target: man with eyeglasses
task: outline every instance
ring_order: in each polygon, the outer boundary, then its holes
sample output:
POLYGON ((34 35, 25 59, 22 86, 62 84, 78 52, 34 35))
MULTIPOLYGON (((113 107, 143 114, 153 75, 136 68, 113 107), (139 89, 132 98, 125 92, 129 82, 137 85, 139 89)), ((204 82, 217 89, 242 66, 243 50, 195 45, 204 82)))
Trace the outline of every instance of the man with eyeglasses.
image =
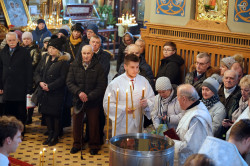
POLYGON ((82 38, 82 42, 80 46, 76 55, 77 58, 80 54, 81 56, 81 51, 83 46, 91 44, 89 43, 91 38, 91 37, 95 36, 99 36, 101 39, 101 46, 102 48, 102 43, 107 39, 99 34, 98 33, 98 26, 95 24, 90 24, 87 26, 86 35, 85 34, 82 38))
POLYGON ((163 54, 164 58, 161 60, 161 64, 158 71, 157 76, 157 78, 162 77, 167 77, 169 78, 171 83, 173 84, 177 84, 177 85, 181 84, 181 67, 184 63, 184 61, 180 55, 179 57, 176 53, 177 49, 176 48, 176 44, 173 42, 166 42, 164 45, 163 50, 163 54))
POLYGON ((204 52, 200 53, 196 57, 195 70, 188 73, 187 74, 185 78, 185 84, 189 84, 193 85, 197 92, 198 92, 199 96, 202 96, 202 84, 205 79, 214 73, 213 68, 209 65, 211 65, 211 61, 210 56, 208 53, 204 52), (209 72, 209 76, 208 74, 209 72))

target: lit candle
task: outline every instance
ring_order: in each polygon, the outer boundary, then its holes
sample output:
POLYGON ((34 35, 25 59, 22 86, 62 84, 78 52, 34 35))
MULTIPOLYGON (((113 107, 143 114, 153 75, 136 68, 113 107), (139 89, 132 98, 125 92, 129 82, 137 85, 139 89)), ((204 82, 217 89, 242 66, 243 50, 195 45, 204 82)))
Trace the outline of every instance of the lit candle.
POLYGON ((39 166, 41 166, 42 158, 42 151, 40 151, 40 159, 39 166))
POLYGON ((128 88, 126 91, 126 135, 128 132, 128 88))
POLYGON ((115 119, 115 124, 114 133, 114 137, 116 134, 116 130, 117 116, 118 104, 118 100, 119 88, 117 88, 116 102, 116 106, 115 119))
POLYGON ((108 143, 109 137, 109 115, 110 103, 110 99, 111 93, 109 93, 108 96, 108 102, 107 115, 107 130, 106 139, 106 143, 108 143))
MULTIPOLYGON (((134 110, 133 99, 133 93, 132 86, 131 82, 129 82, 130 86, 131 98, 131 103, 132 105, 131 110, 134 110)), ((135 115, 133 111, 133 119, 135 119, 135 115)))
POLYGON ((144 98, 145 90, 145 86, 142 90, 142 100, 144 98))
POLYGON ((42 165, 46 164, 45 163, 44 156, 45 156, 45 152, 46 148, 43 148, 43 154, 42 152, 43 156, 41 157, 43 157, 42 162, 43 160, 42 165))
POLYGON ((56 148, 54 148, 53 151, 53 166, 54 166, 55 156, 56 148))

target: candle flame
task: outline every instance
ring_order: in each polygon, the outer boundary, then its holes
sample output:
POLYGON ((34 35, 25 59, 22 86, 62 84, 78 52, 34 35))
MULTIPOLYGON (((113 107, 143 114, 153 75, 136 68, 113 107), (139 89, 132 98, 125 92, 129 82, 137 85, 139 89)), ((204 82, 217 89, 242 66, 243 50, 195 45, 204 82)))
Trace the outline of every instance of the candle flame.
POLYGON ((43 151, 47 150, 45 149, 47 148, 43 148, 43 151))
POLYGON ((126 89, 126 93, 128 93, 128 89, 126 89))
POLYGON ((142 89, 145 90, 145 87, 142 89))
POLYGON ((117 88, 117 93, 119 90, 119 88, 117 88))
POLYGON ((110 98, 111 94, 111 93, 109 93, 108 95, 110 98))
POLYGON ((40 155, 42 155, 42 151, 40 151, 40 155))
POLYGON ((56 149, 56 148, 54 148, 53 150, 55 153, 56 149))
POLYGON ((132 84, 133 83, 129 82, 129 85, 132 86, 132 84))

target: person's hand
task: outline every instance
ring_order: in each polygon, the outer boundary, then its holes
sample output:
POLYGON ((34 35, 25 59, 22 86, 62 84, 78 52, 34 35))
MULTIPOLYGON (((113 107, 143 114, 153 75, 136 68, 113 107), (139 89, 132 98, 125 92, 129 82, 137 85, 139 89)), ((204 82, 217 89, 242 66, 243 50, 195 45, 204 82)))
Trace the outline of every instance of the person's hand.
POLYGON ((44 82, 40 82, 39 84, 42 89, 42 90, 47 91, 49 91, 48 84, 47 84, 44 82))
POLYGON ((3 94, 3 90, 0 90, 0 94, 3 94))
POLYGON ((83 102, 87 102, 88 100, 88 99, 87 95, 83 92, 82 91, 79 95, 80 100, 83 102))
POLYGON ((233 122, 228 119, 224 119, 222 122, 222 126, 228 128, 232 126, 233 124, 233 122))
POLYGON ((162 115, 162 120, 166 121, 167 117, 167 115, 163 116, 162 115))
POLYGON ((146 108, 148 106, 147 99, 141 99, 140 101, 140 105, 142 108, 146 108))
POLYGON ((128 108, 128 114, 134 114, 132 113, 136 110, 133 110, 130 108, 128 108))

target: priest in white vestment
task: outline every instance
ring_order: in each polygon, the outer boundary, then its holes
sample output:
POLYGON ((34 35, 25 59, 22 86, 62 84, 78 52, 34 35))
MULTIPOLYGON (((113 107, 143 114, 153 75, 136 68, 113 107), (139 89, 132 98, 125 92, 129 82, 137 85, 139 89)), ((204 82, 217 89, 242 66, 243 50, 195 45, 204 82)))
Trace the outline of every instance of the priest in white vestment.
POLYGON ((248 164, 245 160, 250 151, 250 120, 248 119, 242 119, 233 126, 230 134, 228 142, 212 137, 207 137, 199 151, 200 154, 205 154, 209 156, 210 158, 214 160, 216 166, 247 166, 248 164))
POLYGON ((175 144, 175 164, 178 160, 178 165, 183 165, 185 161, 189 156, 198 152, 206 137, 208 136, 212 136, 212 120, 210 115, 206 107, 203 103, 199 101, 199 96, 195 89, 192 85, 188 84, 184 84, 179 86, 177 90, 177 98, 179 102, 181 109, 185 111, 185 113, 178 125, 176 130, 178 137, 179 135, 180 140, 174 140, 175 144))
POLYGON ((117 116, 116 127, 116 135, 125 134, 126 132, 126 91, 128 91, 128 133, 137 133, 140 131, 140 127, 143 123, 143 120, 140 120, 141 112, 146 115, 148 119, 151 119, 150 112, 152 109, 155 95, 147 79, 142 76, 138 74, 139 70, 139 59, 135 54, 130 54, 125 57, 124 62, 125 73, 119 76, 112 81, 107 87, 103 101, 103 106, 107 115, 108 99, 108 95, 111 94, 110 100, 110 104, 109 117, 112 121, 112 136, 114 136, 115 119, 116 107, 116 102, 118 102, 117 116), (142 108, 140 103, 142 95, 144 89, 144 99, 146 99, 149 107, 142 108), (135 109, 131 109, 132 104, 131 95, 130 84, 132 87, 133 105, 135 109), (118 101, 116 101, 117 91, 118 89, 118 101), (141 121, 141 125, 140 124, 141 121))

